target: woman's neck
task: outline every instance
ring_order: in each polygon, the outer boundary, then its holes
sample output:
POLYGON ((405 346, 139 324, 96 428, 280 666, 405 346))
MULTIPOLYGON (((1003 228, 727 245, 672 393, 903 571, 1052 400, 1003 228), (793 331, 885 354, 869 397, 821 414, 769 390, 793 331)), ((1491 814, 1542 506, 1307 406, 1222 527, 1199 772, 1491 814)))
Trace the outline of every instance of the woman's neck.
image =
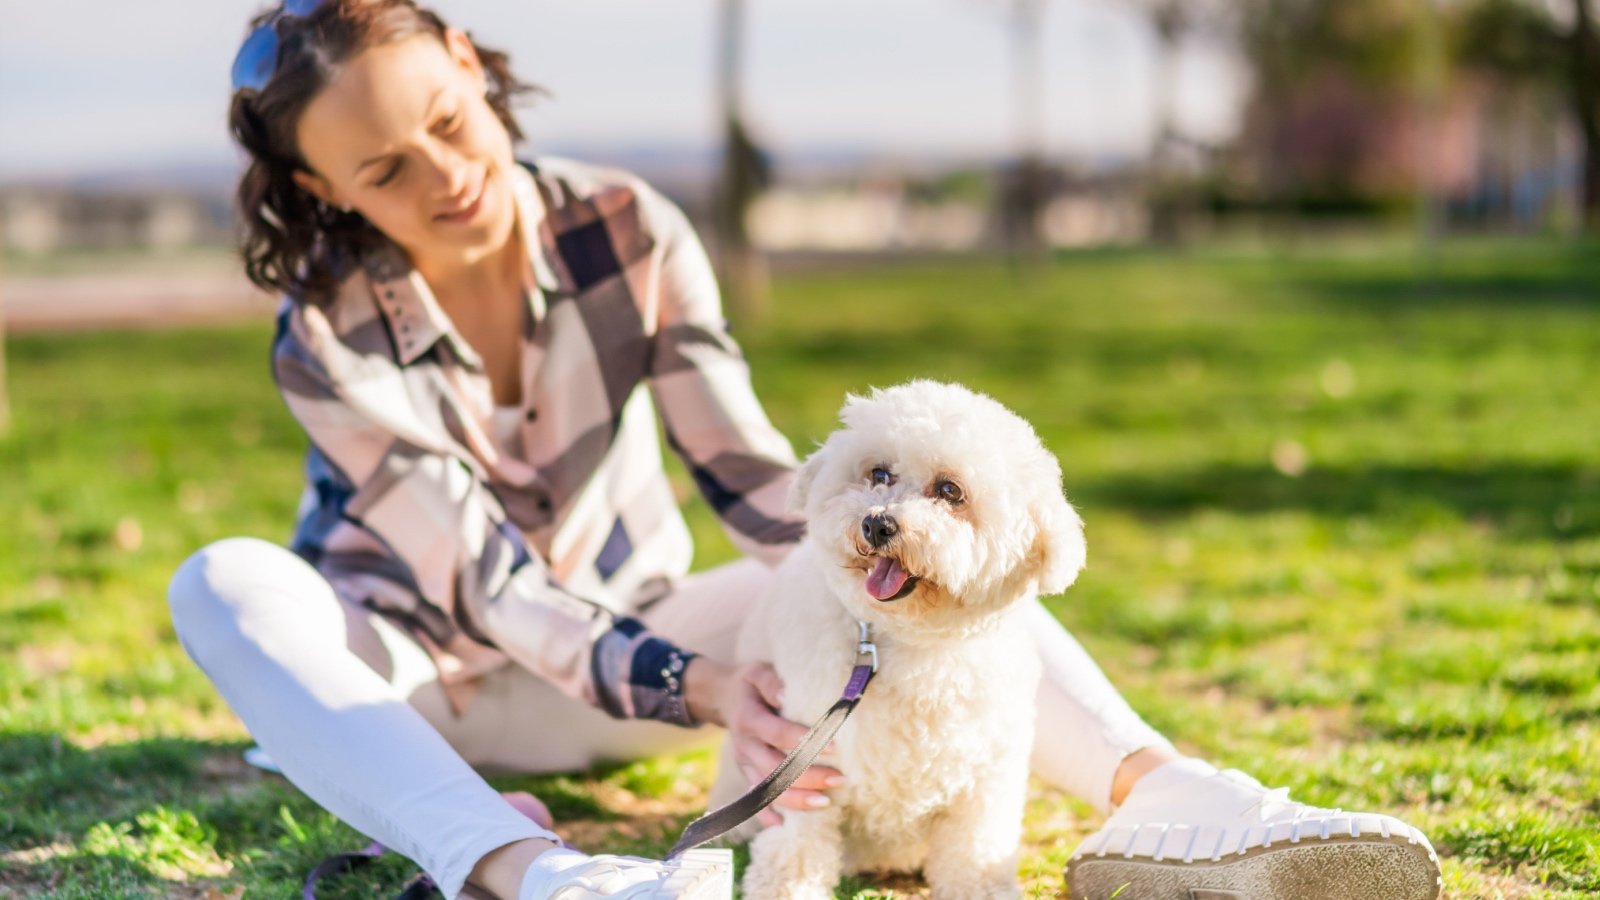
POLYGON ((518 295, 525 279, 524 273, 527 263, 517 229, 513 229, 503 246, 480 256, 446 260, 414 258, 413 264, 441 304, 447 308, 458 298, 480 298, 518 295))

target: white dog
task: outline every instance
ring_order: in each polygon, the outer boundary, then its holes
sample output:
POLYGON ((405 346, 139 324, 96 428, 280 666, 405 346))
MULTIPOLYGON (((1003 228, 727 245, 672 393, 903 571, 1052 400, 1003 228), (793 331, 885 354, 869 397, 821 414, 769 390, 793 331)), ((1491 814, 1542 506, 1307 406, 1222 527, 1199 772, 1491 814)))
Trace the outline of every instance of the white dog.
MULTIPOLYGON (((847 400, 840 414, 844 424, 799 469, 789 503, 808 519, 808 537, 777 571, 774 588, 745 625, 740 638, 739 659, 772 661, 785 686, 784 716, 809 725, 837 701, 856 661, 858 621, 867 623, 879 650, 880 669, 834 742, 847 784, 830 792, 831 805, 814 811, 783 811, 784 823, 759 833, 743 884, 747 898, 830 898, 842 873, 922 868, 935 898, 970 900, 1019 896, 1016 869, 1040 670, 1033 641, 1019 612, 1039 595, 1062 591, 1077 577, 1086 556, 1080 519, 1062 495, 1060 467, 1026 422, 992 399, 956 385, 919 381, 847 400)), ((724 804, 748 788, 725 753, 712 805, 724 804)))

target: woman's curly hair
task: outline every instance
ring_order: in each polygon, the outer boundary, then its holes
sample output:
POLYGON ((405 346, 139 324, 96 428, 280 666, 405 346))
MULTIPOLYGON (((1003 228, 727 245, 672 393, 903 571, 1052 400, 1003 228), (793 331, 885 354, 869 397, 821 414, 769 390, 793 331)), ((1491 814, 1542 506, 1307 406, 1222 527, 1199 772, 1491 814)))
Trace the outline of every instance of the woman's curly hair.
MULTIPOLYGON (((250 157, 236 194, 243 227, 239 248, 249 279, 265 290, 282 292, 301 301, 321 302, 330 296, 345 268, 383 238, 361 215, 327 206, 295 184, 293 172, 310 170, 296 142, 296 125, 307 106, 330 81, 341 64, 364 49, 427 33, 444 42, 447 25, 438 15, 410 0, 327 0, 305 17, 282 15, 275 21, 280 47, 275 72, 262 90, 243 89, 234 93, 229 114, 230 131, 250 157)), ((513 77, 507 54, 474 45, 488 80, 487 102, 515 143, 523 137, 510 109, 516 96, 539 90, 513 77)), ((279 15, 276 11, 261 14, 252 22, 251 31, 279 15)))

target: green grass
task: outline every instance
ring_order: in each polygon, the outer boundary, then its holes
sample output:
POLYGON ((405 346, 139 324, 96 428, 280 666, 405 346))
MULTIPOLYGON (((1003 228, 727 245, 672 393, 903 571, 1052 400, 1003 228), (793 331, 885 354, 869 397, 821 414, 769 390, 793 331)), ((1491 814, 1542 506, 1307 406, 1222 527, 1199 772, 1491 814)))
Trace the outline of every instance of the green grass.
MULTIPOLYGON (((1402 248, 1274 253, 1109 253, 1066 256, 1048 271, 1019 280, 998 264, 959 261, 871 271, 794 275, 778 282, 771 319, 741 335, 769 413, 803 453, 828 432, 844 392, 921 376, 959 380, 988 391, 1029 418, 1064 462, 1068 491, 1088 521, 1091 566, 1076 587, 1050 604, 1141 711, 1186 749, 1247 770, 1314 803, 1391 811, 1426 829, 1441 849, 1449 891, 1461 897, 1575 897, 1600 892, 1600 630, 1600 256, 1591 245, 1473 242, 1449 245, 1425 279, 1402 248)), ((0 895, 67 897, 289 895, 314 860, 365 842, 279 780, 242 767, 243 730, 176 645, 164 610, 165 579, 189 550, 230 533, 284 539, 298 491, 301 440, 265 373, 269 324, 223 330, 14 337, 8 348, 15 423, 0 452, 0 718, 0 895)), ((588 848, 660 853, 702 801, 710 763, 704 753, 567 775, 496 780, 543 796, 588 848)), ((1023 873, 1033 893, 1054 896, 1065 856, 1097 823, 1087 806, 1039 785, 1030 804, 1023 873)), ((411 868, 398 859, 342 882, 340 897, 395 889, 411 868)), ((706 565, 731 552, 697 500, 690 513, 706 565)), ((850 881, 841 895, 904 895, 916 881, 850 881)))

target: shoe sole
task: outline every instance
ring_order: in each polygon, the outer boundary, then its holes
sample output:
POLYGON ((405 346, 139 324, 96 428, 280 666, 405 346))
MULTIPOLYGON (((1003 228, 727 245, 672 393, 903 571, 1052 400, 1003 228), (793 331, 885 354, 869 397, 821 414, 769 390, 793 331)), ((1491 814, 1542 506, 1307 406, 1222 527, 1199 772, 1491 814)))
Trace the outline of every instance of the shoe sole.
POLYGON ((1350 898, 1354 900, 1436 900, 1443 889, 1437 861, 1426 845, 1395 838, 1332 838, 1252 848, 1241 854, 1197 861, 1132 859, 1118 855, 1078 857, 1068 862, 1066 878, 1070 900, 1201 900, 1298 900, 1302 898, 1350 898))
POLYGON ((651 900, 730 900, 733 894, 733 854, 730 848, 699 848, 687 851, 673 861, 677 867, 673 874, 650 895, 651 900))

